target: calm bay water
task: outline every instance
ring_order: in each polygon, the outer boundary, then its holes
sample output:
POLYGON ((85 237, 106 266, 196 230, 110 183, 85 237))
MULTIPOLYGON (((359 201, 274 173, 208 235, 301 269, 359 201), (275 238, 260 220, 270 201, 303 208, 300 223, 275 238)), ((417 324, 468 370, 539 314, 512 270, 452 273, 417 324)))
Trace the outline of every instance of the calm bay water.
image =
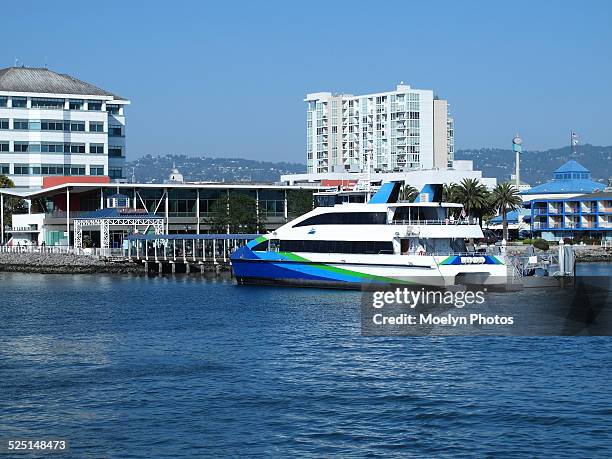
MULTIPOLYGON (((360 335, 359 292, 235 286, 228 280, 205 281, 197 277, 155 278, 104 276, 0 274, 0 437, 67 438, 74 457, 313 456, 437 456, 477 455, 581 457, 609 457, 612 453, 612 337, 517 338, 423 337, 364 338, 360 335)), ((589 265, 595 275, 612 274, 611 265, 589 265)))

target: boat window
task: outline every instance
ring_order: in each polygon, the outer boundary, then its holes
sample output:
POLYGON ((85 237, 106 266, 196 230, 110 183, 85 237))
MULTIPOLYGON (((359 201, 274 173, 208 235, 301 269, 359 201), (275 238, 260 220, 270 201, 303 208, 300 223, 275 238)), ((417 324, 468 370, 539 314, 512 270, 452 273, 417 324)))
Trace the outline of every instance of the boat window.
POLYGON ((440 220, 440 208, 432 207, 398 207, 395 211, 393 218, 393 221, 403 221, 432 220, 440 220))
MULTIPOLYGON (((463 253, 467 252, 464 239, 460 238, 419 238, 415 237, 413 238, 409 238, 409 245, 408 254, 421 254, 425 253, 430 254, 440 254, 463 253)), ((402 254, 406 253, 402 248, 402 254)))
POLYGON ((255 246, 250 250, 254 251, 267 251, 268 249, 268 240, 264 240, 266 241, 261 242, 255 246))
POLYGON ((345 212, 341 213, 327 213, 313 216, 295 224, 293 227, 321 225, 344 225, 349 224, 353 225, 358 224, 386 224, 386 212, 366 212, 356 213, 345 212))
POLYGON ((280 240, 280 251, 287 252, 302 252, 325 253, 342 253, 365 254, 393 254, 393 243, 390 241, 332 241, 316 240, 312 241, 296 240, 280 240))

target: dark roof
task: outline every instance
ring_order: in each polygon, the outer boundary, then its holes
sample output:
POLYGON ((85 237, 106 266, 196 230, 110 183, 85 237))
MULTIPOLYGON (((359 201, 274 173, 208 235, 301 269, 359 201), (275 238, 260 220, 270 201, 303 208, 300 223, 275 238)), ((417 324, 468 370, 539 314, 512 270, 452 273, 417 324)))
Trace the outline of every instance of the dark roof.
POLYGON ((582 199, 592 199, 596 200, 603 199, 612 199, 612 192, 608 191, 602 191, 600 192, 596 192, 579 196, 575 198, 582 199))
POLYGON ((128 210, 124 210, 116 208, 105 208, 90 212, 89 212, 76 218, 85 219, 114 218, 134 218, 163 219, 164 217, 155 214, 149 213, 140 213, 134 212, 130 213, 128 210))
POLYGON ((554 171, 555 173, 572 172, 591 172, 583 166, 581 164, 574 160, 569 160, 564 164, 554 171))
POLYGON ((13 92, 23 92, 44 93, 98 96, 110 96, 116 99, 125 100, 124 98, 116 95, 66 74, 60 74, 44 68, 14 67, 0 69, 0 91, 13 92))

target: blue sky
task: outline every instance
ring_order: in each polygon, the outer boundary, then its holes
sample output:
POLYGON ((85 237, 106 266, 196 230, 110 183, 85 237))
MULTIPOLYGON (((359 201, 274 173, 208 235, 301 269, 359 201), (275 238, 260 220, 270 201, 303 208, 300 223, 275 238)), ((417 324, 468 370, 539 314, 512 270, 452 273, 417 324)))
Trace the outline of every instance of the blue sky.
POLYGON ((179 153, 305 162, 305 93, 321 91, 363 93, 390 90, 401 80, 416 88, 431 89, 450 102, 456 126, 456 148, 509 147, 515 131, 521 132, 526 149, 544 149, 568 144, 570 130, 577 130, 582 141, 598 145, 612 145, 612 1, 419 2, 411 1, 353 2, 309 2, 105 2, 98 7, 90 2, 32 2, 26 10, 20 2, 7 2, 2 8, 0 67, 13 65, 16 57, 29 66, 47 65, 52 70, 73 75, 131 99, 128 115, 128 159, 145 154, 179 153))

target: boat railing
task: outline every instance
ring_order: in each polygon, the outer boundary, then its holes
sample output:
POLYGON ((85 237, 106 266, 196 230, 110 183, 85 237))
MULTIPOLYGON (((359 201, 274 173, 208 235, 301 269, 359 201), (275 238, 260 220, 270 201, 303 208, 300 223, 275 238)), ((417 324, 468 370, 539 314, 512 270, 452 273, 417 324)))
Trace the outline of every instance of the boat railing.
POLYGON ((467 218, 465 219, 445 219, 441 220, 437 219, 415 220, 392 220, 390 224, 399 225, 408 225, 412 226, 421 225, 471 225, 479 224, 476 218, 471 219, 467 218))

